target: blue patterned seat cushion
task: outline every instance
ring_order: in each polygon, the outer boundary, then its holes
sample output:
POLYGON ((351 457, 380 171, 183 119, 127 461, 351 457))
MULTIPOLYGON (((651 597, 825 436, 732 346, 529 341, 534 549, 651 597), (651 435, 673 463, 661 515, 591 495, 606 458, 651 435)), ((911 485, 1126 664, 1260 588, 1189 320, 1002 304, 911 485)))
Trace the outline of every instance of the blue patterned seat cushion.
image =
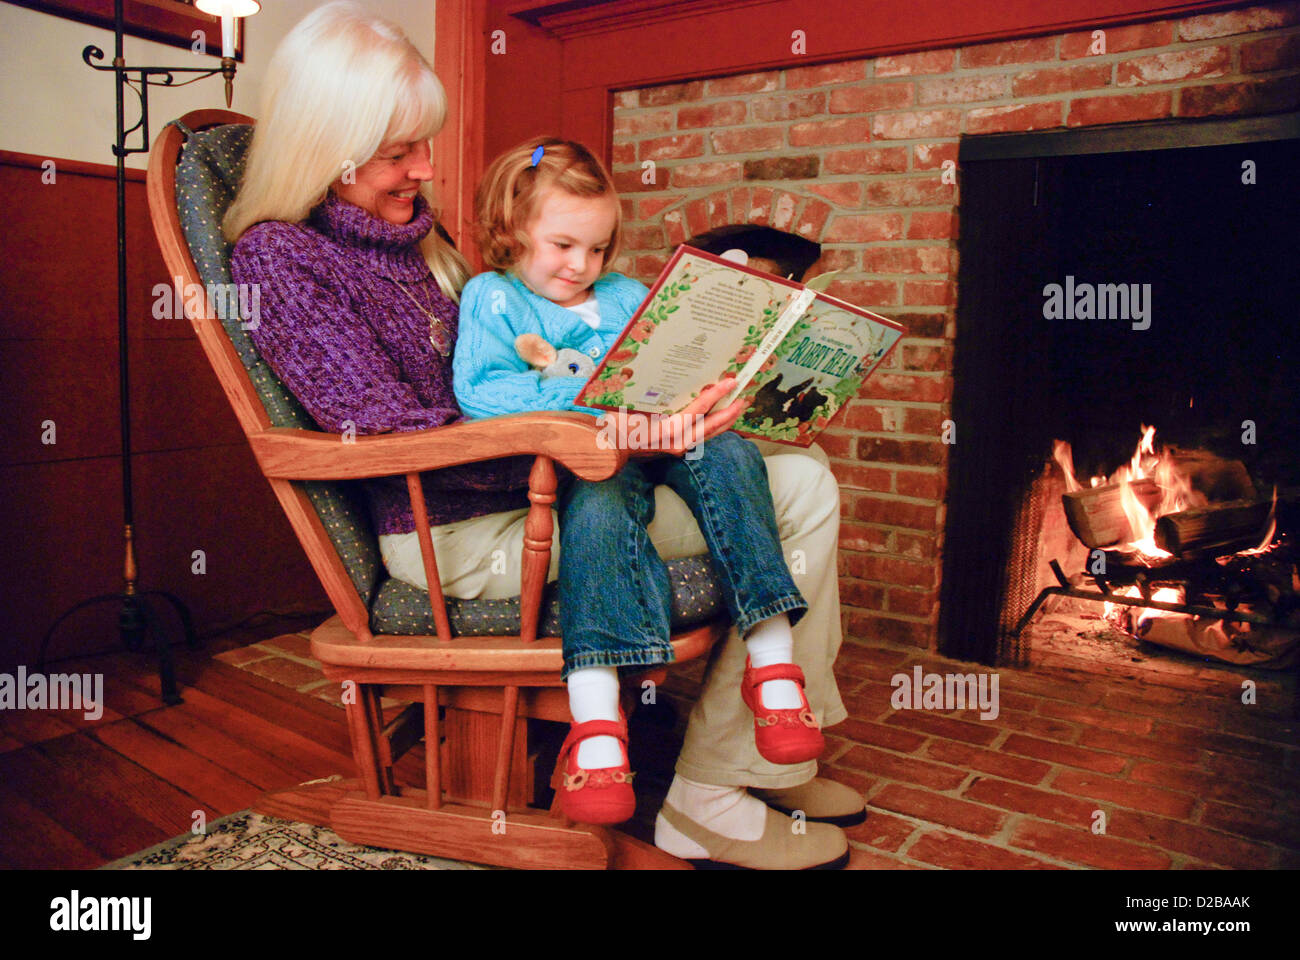
MULTIPOLYGON (((224 125, 195 133, 174 120, 187 139, 177 170, 177 206, 183 232, 204 285, 231 284, 230 263, 231 246, 222 235, 220 223, 237 190, 253 128, 243 124, 224 125)), ((436 634, 426 592, 389 577, 379 556, 377 536, 373 532, 359 485, 347 483, 302 483, 362 600, 371 611, 371 628, 376 634, 429 635, 436 634)), ((274 426, 318 430, 316 424, 258 354, 237 313, 238 297, 210 298, 274 426)), ((725 613, 707 555, 667 563, 674 590, 672 626, 676 630, 703 623, 725 613)), ((514 635, 520 630, 519 600, 470 600, 447 599, 453 635, 514 635)), ((542 635, 558 636, 558 603, 551 583, 543 600, 542 635)))
MULTIPOLYGON (((668 561, 666 565, 673 585, 671 624, 674 630, 683 630, 715 619, 726 613, 708 556, 698 556, 668 561)), ((381 586, 372 612, 371 627, 376 634, 435 635, 436 630, 426 591, 389 577, 381 586)), ((447 597, 446 606, 453 635, 509 636, 518 634, 520 629, 519 598, 500 600, 462 600, 447 597)), ((539 636, 560 636, 557 583, 548 584, 543 596, 539 636)))

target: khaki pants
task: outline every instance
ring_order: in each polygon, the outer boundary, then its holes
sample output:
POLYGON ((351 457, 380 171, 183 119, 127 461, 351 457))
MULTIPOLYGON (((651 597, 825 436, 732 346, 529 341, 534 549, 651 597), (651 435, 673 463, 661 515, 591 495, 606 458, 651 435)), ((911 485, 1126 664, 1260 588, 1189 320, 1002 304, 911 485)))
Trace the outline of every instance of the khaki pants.
MULTIPOLYGON (((793 630, 795 662, 804 670, 809 704, 824 728, 847 717, 831 670, 842 640, 836 555, 839 520, 839 490, 818 447, 804 451, 784 445, 760 444, 765 456, 779 532, 793 579, 811 607, 793 630)), ((815 776, 816 762, 777 766, 756 753, 752 713, 742 701, 740 690, 746 651, 734 628, 711 652, 703 690, 690 715, 686 737, 676 768, 683 777, 706 784, 779 788, 801 784, 815 776)), ((495 599, 517 596, 520 591, 520 558, 526 509, 489 515, 432 529, 435 551, 445 594, 457 597, 495 599)), ((648 530, 654 545, 665 560, 707 553, 707 546, 686 504, 667 487, 656 487, 656 515, 648 530)), ((416 533, 380 536, 381 553, 391 575, 427 590, 416 533)), ((558 535, 553 539, 549 580, 558 577, 558 535)))

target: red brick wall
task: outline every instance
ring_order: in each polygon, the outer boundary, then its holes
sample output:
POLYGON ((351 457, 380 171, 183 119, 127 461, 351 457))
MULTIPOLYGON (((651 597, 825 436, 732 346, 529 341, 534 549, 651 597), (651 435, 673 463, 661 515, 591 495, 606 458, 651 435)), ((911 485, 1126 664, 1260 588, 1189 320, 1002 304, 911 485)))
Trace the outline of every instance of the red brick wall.
POLYGON ((943 176, 945 161, 956 161, 959 136, 1174 118, 1278 112, 1300 108, 1300 5, 1293 2, 1106 29, 1104 53, 1094 52, 1091 31, 687 82, 618 93, 614 104, 613 172, 624 202, 628 241, 616 268, 648 282, 657 274, 675 245, 715 226, 745 222, 767 224, 822 242, 823 258, 814 270, 844 269, 830 292, 896 318, 910 330, 899 351, 820 441, 840 482, 843 506, 840 565, 846 634, 934 646, 948 455, 940 433, 949 410, 956 287, 959 190, 943 176), (654 161, 654 183, 643 183, 644 161, 654 161))

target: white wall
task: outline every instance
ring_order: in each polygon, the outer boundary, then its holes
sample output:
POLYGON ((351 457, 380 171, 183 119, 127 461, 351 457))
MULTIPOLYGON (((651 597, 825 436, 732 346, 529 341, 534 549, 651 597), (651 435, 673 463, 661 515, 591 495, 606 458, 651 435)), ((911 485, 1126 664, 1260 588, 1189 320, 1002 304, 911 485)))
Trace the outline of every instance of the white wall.
MULTIPOLYGON (((111 31, 0 2, 0 149, 42 156, 112 164, 115 114, 113 74, 92 69, 81 60, 81 49, 93 43, 106 53, 101 63, 111 62, 115 43, 111 31)), ((262 0, 262 11, 248 20, 245 56, 235 79, 232 109, 255 116, 266 64, 279 41, 295 23, 324 0, 262 0)), ((225 106, 223 79, 217 75, 174 90, 151 85, 149 95, 151 139, 170 120, 190 110, 225 106)), ((399 23, 428 60, 433 61, 435 0, 358 0, 363 6, 399 23)), ((123 42, 127 65, 187 66, 220 63, 216 57, 197 57, 188 50, 127 36, 123 42)), ((125 115, 128 128, 139 118, 137 97, 127 90, 125 115)), ((147 153, 128 156, 127 166, 145 169, 147 153)), ((128 141, 137 143, 138 131, 128 141)))

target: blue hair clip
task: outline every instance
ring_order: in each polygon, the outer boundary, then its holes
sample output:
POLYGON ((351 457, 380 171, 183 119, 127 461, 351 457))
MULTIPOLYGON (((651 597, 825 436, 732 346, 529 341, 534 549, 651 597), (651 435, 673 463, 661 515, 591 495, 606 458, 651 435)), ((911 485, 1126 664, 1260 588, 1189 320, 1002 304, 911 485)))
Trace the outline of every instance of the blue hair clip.
POLYGON ((544 154, 544 145, 539 145, 533 152, 531 156, 531 167, 536 168, 540 162, 544 154))

